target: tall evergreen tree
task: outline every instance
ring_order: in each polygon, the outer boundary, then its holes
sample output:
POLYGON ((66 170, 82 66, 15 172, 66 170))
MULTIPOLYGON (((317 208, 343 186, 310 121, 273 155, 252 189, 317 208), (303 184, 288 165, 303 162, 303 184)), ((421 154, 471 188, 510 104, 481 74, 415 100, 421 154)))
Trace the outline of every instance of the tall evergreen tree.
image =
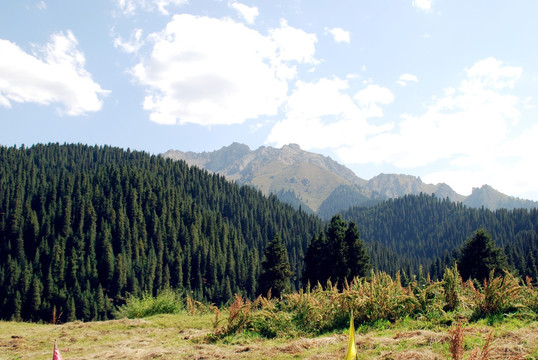
POLYGON ((346 280, 350 281, 357 276, 362 277, 366 276, 370 268, 370 257, 366 250, 364 242, 360 237, 359 229, 355 223, 349 222, 345 235, 345 243, 347 252, 346 261, 346 266, 347 270, 346 275, 346 280))
POLYGON ((292 274, 288 257, 287 251, 281 240, 280 236, 276 235, 272 241, 268 245, 264 253, 264 259, 262 262, 262 268, 259 280, 259 293, 266 295, 270 290, 272 296, 279 298, 284 293, 290 290, 290 279, 292 274))
POLYGON ((305 258, 305 270, 303 274, 303 283, 308 281, 315 286, 319 282, 323 285, 328 279, 341 285, 346 281, 350 281, 356 276, 365 276, 370 267, 369 260, 369 256, 365 248, 364 242, 361 240, 359 231, 355 223, 352 222, 346 223, 338 214, 332 218, 327 230, 326 235, 321 234, 316 238, 314 237, 308 248, 305 258))
POLYGON ((489 277, 490 272, 494 270, 497 274, 508 268, 506 256, 501 248, 497 247, 492 239, 490 234, 483 229, 479 229, 474 233, 473 237, 467 239, 462 248, 458 257, 457 263, 460 274, 465 281, 470 278, 481 282, 489 277))
POLYGON ((327 243, 325 235, 322 231, 318 236, 314 235, 309 245, 304 259, 305 267, 302 276, 302 281, 305 285, 309 282, 313 287, 319 283, 325 283, 328 277, 326 265, 328 262, 329 255, 327 251, 327 243))

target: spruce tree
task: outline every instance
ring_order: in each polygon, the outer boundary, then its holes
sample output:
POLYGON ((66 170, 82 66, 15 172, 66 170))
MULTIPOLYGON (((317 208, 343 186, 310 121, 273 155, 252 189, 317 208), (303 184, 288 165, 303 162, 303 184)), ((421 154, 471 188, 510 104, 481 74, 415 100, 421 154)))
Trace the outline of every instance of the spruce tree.
POLYGON ((349 222, 345 235, 345 243, 347 252, 345 261, 347 270, 346 275, 346 280, 351 281, 355 276, 362 277, 366 276, 370 268, 370 257, 365 248, 364 241, 360 238, 360 234, 356 224, 352 222, 349 222))
POLYGON ((508 268, 507 258, 502 249, 496 246, 489 233, 481 228, 474 233, 473 237, 466 240, 460 251, 458 258, 457 263, 462 279, 465 281, 470 278, 481 282, 489 277, 490 272, 494 270, 496 274, 500 274, 504 270, 508 268))
POLYGON ((361 277, 366 275, 370 267, 370 258, 365 248, 364 242, 361 240, 359 231, 355 223, 351 222, 348 225, 338 214, 332 218, 325 236, 322 232, 318 238, 314 237, 308 248, 305 258, 305 270, 303 274, 303 283, 310 282, 311 285, 315 285, 319 282, 323 285, 330 279, 333 283, 337 283, 341 285, 346 281, 350 281, 357 276, 361 277))
POLYGON ((321 232, 318 237, 314 235, 308 247, 304 260, 305 266, 301 281, 305 284, 310 283, 310 285, 315 286, 319 283, 325 282, 329 276, 328 269, 325 265, 328 261, 327 243, 324 232, 321 232))
POLYGON ((264 254, 264 259, 262 262, 262 269, 259 280, 259 293, 266 295, 270 290, 272 296, 279 298, 284 293, 290 289, 290 280, 292 273, 289 262, 287 251, 282 242, 280 236, 276 235, 272 241, 268 245, 264 254))

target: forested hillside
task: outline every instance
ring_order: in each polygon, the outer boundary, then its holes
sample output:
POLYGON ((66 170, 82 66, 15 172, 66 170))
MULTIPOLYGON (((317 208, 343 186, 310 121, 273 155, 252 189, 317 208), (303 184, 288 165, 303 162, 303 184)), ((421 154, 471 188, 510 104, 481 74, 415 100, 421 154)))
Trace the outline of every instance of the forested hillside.
MULTIPOLYGON (((48 144, 26 148, 0 147, 0 317, 6 319, 57 321, 104 319, 111 316, 114 306, 122 303, 128 295, 156 294, 167 288, 183 290, 194 298, 219 303, 227 302, 236 292, 252 299, 257 293, 262 258, 268 243, 278 235, 286 247, 292 273, 291 290, 298 289, 303 274, 305 253, 312 239, 318 239, 328 227, 318 217, 284 204, 273 195, 267 197, 254 188, 229 182, 222 176, 183 163, 144 153, 108 147, 48 144)), ((402 269, 406 276, 429 273, 435 278, 443 273, 445 265, 453 265, 452 253, 477 229, 485 228, 506 252, 510 263, 521 274, 537 278, 538 238, 538 210, 490 210, 470 208, 428 195, 410 196, 386 201, 369 208, 355 208, 343 213, 342 219, 355 222, 374 268, 393 274, 402 269)))
POLYGON ((372 263, 375 268, 394 274, 400 269, 405 270, 406 274, 419 274, 419 269, 422 264, 424 277, 429 272, 433 278, 442 277, 445 265, 453 266, 453 250, 460 249, 463 243, 476 230, 482 228, 491 234, 497 245, 504 248, 510 264, 523 276, 531 276, 535 281, 538 277, 537 265, 538 253, 538 209, 497 210, 493 211, 469 207, 430 195, 408 195, 401 198, 389 200, 375 206, 366 208, 355 207, 343 213, 343 218, 356 223, 372 257, 372 263))
POLYGON ((323 230, 323 224, 318 218, 281 203, 275 196, 266 197, 253 188, 230 183, 222 177, 185 164, 140 152, 125 151, 117 148, 51 144, 34 146, 30 148, 0 147, 0 317, 7 319, 58 321, 103 319, 109 317, 113 305, 121 303, 127 294, 140 295, 145 292, 155 294, 166 288, 185 289, 195 298, 219 303, 230 299, 235 292, 254 297, 263 251, 275 234, 280 236, 288 250, 291 268, 294 273, 292 288, 298 286, 304 253, 312 236, 323 230))

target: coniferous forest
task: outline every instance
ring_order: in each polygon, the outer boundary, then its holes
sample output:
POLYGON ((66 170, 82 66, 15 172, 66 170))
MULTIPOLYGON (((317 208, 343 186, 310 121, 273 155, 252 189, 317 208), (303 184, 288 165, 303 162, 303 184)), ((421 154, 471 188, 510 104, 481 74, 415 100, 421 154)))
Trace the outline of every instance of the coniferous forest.
POLYGON ((515 271, 523 278, 529 276, 536 281, 538 277, 537 263, 538 255, 538 209, 495 210, 471 208, 446 200, 423 194, 418 196, 409 195, 396 199, 392 199, 372 207, 356 207, 343 212, 343 218, 356 223, 372 257, 372 263, 375 269, 384 271, 394 276, 400 270, 403 277, 413 274, 429 275, 434 279, 442 278, 446 267, 453 266, 459 251, 466 239, 470 238, 476 230, 482 229, 489 233, 496 245, 504 249, 511 271, 515 271))
MULTIPOLYGON (((238 293, 251 297, 255 295, 262 254, 269 241, 278 234, 287 248, 292 272, 298 274, 310 237, 322 229, 323 224, 319 219, 281 203, 273 195, 267 198, 254 189, 227 182, 223 177, 176 162, 139 152, 125 151, 117 148, 51 144, 34 146, 30 148, 0 148, 0 316, 5 319, 40 320, 51 321, 54 315, 57 321, 104 319, 110 317, 113 307, 121 303, 127 295, 155 294, 166 288, 183 289, 196 299, 222 303, 238 293)), ((293 276, 291 288, 299 287, 299 276, 293 276)))
MULTIPOLYGON (((267 197, 251 187, 241 186, 180 161, 173 161, 145 153, 110 147, 48 144, 29 147, 0 147, 0 318, 9 319, 54 322, 106 319, 129 296, 156 295, 167 288, 183 291, 195 299, 222 304, 232 299, 235 292, 251 299, 257 295, 264 254, 271 241, 278 237, 286 248, 291 272, 289 288, 294 291, 302 287, 301 278, 306 278, 304 262, 311 242, 331 237, 331 226, 315 216, 282 203, 273 195, 267 197)), ((478 229, 484 228, 505 252, 509 266, 521 276, 538 277, 536 261, 538 257, 538 210, 493 211, 470 208, 428 195, 422 195, 390 200, 371 207, 350 209, 342 214, 342 225, 348 226, 353 244, 364 244, 371 267, 394 275, 401 270, 403 279, 429 274, 434 278, 442 277, 445 267, 453 265, 464 242, 478 229)), ((340 278, 348 278, 355 274, 344 274, 340 278)))

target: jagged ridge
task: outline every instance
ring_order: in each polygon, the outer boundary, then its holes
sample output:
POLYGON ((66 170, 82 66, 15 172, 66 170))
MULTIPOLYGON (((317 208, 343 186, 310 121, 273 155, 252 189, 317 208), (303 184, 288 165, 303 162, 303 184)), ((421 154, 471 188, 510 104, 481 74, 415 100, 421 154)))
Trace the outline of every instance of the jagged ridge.
POLYGON ((457 193, 446 183, 432 184, 423 183, 420 177, 400 174, 380 174, 367 181, 359 177, 348 168, 328 157, 318 154, 305 151, 295 144, 285 145, 280 149, 263 146, 253 151, 246 144, 234 143, 217 151, 199 153, 171 150, 161 155, 167 158, 186 161, 187 163, 222 175, 241 184, 249 184, 259 189, 265 194, 273 193, 296 206, 301 206, 326 217, 353 206, 367 206, 383 200, 413 194, 433 194, 440 198, 462 203, 471 207, 483 207, 493 210, 501 208, 513 209, 538 207, 538 202, 516 198, 501 193, 487 185, 473 189, 471 196, 464 196, 457 193))

